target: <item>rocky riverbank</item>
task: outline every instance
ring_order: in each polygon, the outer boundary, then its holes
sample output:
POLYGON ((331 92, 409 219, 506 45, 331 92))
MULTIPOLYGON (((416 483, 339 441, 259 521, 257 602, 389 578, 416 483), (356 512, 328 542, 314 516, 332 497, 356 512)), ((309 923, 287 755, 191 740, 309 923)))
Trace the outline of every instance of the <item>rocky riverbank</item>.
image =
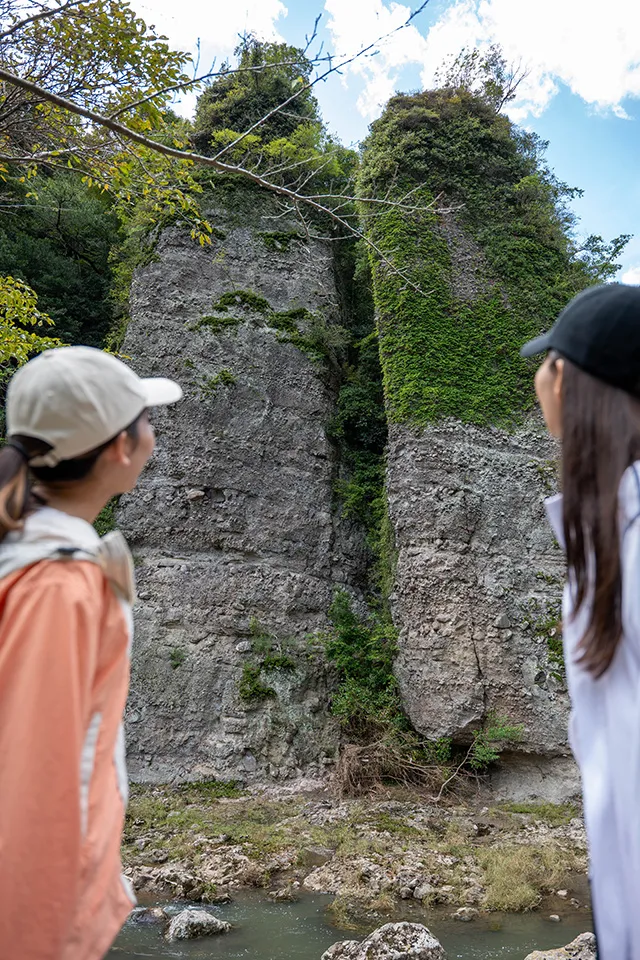
POLYGON ((336 921, 346 926, 365 917, 396 917, 439 905, 473 918, 475 911, 526 911, 542 907, 560 918, 564 909, 587 909, 585 832, 578 808, 571 805, 526 805, 436 804, 408 791, 354 800, 340 800, 320 790, 310 793, 272 792, 245 794, 226 784, 207 783, 167 787, 134 786, 123 847, 124 869, 139 893, 208 903, 223 902, 245 887, 264 887, 277 899, 295 897, 298 889, 335 894, 332 910, 336 921))

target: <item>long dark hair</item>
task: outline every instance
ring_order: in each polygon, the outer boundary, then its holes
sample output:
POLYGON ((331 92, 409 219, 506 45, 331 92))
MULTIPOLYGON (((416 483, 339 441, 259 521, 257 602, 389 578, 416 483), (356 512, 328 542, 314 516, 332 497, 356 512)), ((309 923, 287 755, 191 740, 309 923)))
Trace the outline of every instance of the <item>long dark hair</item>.
POLYGON ((581 653, 580 663, 595 677, 600 677, 610 666, 622 634, 622 586, 618 495, 621 479, 626 469, 640 457, 640 401, 623 391, 595 378, 564 359, 562 398, 562 456, 563 518, 570 586, 575 617, 587 602, 590 607, 590 619, 579 646, 581 653))
MULTIPOLYGON (((54 467, 37 467, 30 465, 29 461, 42 456, 52 449, 48 443, 28 436, 14 435, 0 450, 0 544, 9 532, 20 529, 27 513, 39 505, 32 495, 31 476, 45 486, 79 481, 88 477, 100 456, 123 431, 119 431, 117 435, 79 458, 61 461, 54 467)), ((141 415, 124 430, 135 443, 138 438, 141 415)))

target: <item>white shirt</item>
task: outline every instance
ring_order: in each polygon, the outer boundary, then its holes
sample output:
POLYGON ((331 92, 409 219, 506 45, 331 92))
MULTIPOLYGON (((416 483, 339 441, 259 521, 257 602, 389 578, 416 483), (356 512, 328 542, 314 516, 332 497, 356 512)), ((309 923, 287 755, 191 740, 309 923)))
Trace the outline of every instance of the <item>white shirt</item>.
MULTIPOLYGON (((611 664, 603 676, 596 679, 579 664, 576 649, 588 624, 589 610, 585 605, 575 619, 570 618, 573 609, 569 585, 565 586, 563 602, 564 657, 572 710, 569 723, 569 740, 581 773, 586 827, 589 846, 592 898, 598 938, 599 960, 640 960, 640 463, 636 462, 622 477, 619 494, 619 514, 621 549, 623 634, 611 664)), ((547 514, 558 541, 564 547, 561 495, 546 500, 547 514)))

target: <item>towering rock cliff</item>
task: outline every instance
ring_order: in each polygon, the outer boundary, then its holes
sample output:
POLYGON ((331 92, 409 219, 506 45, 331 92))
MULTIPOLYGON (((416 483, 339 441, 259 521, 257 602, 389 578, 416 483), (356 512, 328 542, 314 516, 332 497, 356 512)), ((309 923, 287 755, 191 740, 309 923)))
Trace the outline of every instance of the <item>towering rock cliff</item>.
POLYGON ((398 200, 408 193, 420 211, 394 210, 368 220, 368 234, 384 250, 392 250, 399 274, 373 256, 374 285, 390 432, 387 492, 397 551, 396 581, 390 602, 400 637, 396 670, 405 707, 414 727, 429 738, 446 736, 465 744, 491 715, 523 726, 522 738, 510 747, 517 755, 502 769, 517 774, 504 788, 518 793, 557 796, 575 791, 576 778, 566 739, 568 705, 559 640, 562 558, 544 518, 543 498, 555 490, 554 449, 533 409, 532 368, 517 357, 520 344, 549 326, 570 295, 589 281, 572 256, 557 201, 561 187, 538 163, 536 140, 518 132, 487 103, 460 90, 446 89, 392 100, 382 118, 374 123, 366 148, 361 181, 364 196, 376 196, 389 181, 398 200))
POLYGON ((176 227, 163 232, 153 263, 138 271, 131 294, 131 321, 124 349, 141 372, 170 375, 185 387, 186 399, 174 409, 154 415, 159 436, 158 451, 137 492, 121 501, 120 520, 135 553, 139 591, 132 687, 127 716, 130 770, 136 779, 206 778, 270 779, 322 773, 335 757, 339 731, 327 708, 332 678, 313 632, 323 627, 335 587, 362 581, 362 544, 351 525, 337 522, 334 506, 335 454, 325 434, 336 396, 330 357, 341 332, 330 245, 300 237, 296 224, 273 219, 274 206, 254 192, 232 191, 210 209, 217 235, 213 248, 200 248, 176 227))

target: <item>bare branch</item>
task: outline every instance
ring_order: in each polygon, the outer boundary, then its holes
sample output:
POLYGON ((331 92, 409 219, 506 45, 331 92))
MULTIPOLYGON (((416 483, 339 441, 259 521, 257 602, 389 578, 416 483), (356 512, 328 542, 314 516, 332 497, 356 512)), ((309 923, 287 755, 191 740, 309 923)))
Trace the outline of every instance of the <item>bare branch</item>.
POLYGON ((305 35, 305 46, 303 50, 303 55, 307 56, 306 55, 311 45, 316 38, 318 30, 318 26, 322 16, 322 14, 318 14, 315 19, 314 26, 312 32, 310 36, 305 35))
MULTIPOLYGON (((197 55, 193 68, 194 76, 195 78, 199 70, 201 55, 201 40, 199 36, 196 43, 197 55)), ((212 69, 209 73, 213 73, 213 67, 215 64, 215 57, 212 65, 212 69)))
POLYGON ((522 82, 527 79, 530 74, 530 69, 523 66, 522 62, 520 59, 517 64, 513 64, 510 68, 504 94, 497 107, 498 112, 509 102, 516 98, 517 91, 522 82))
POLYGON ((438 795, 434 798, 434 802, 438 803, 441 799, 446 787, 453 781, 454 781, 470 758, 474 749, 475 743, 472 743, 469 748, 462 761, 455 770, 441 785, 438 795))
POLYGON ((197 85, 214 78, 223 77, 244 73, 262 72, 268 69, 286 66, 295 66, 301 64, 302 60, 293 60, 268 64, 230 69, 221 69, 217 71, 212 70, 207 73, 161 89, 150 94, 138 100, 125 105, 109 115, 111 120, 150 101, 169 93, 181 91, 197 85))

